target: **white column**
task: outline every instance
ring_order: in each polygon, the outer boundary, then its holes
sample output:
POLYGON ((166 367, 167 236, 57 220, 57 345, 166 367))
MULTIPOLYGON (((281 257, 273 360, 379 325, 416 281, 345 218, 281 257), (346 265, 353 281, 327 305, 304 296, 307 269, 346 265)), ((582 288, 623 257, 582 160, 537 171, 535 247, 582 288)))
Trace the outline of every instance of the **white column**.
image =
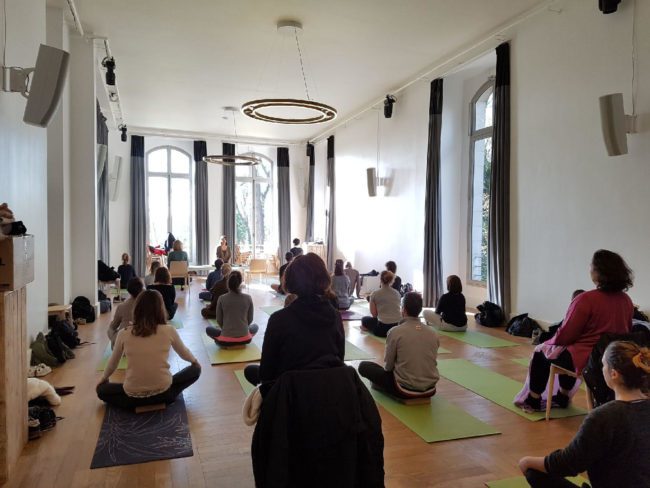
POLYGON ((75 35, 70 36, 70 50, 71 56, 69 80, 71 98, 70 123, 70 252, 71 258, 69 263, 71 282, 70 291, 73 298, 80 295, 88 298, 93 304, 97 304, 97 215, 96 206, 97 202, 96 127, 95 56, 93 44, 75 35))
MULTIPOLYGON (((48 239, 48 302, 64 304, 70 302, 70 165, 69 142, 70 127, 69 100, 69 81, 65 87, 60 105, 47 128, 47 169, 48 191, 47 211, 48 239)), ((46 14, 46 34, 47 44, 60 49, 69 50, 68 29, 61 9, 48 6, 46 14)))

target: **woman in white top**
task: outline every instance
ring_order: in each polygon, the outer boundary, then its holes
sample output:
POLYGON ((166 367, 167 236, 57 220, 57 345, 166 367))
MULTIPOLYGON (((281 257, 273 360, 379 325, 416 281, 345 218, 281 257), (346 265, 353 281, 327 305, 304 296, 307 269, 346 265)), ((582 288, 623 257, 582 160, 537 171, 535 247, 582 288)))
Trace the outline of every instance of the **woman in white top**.
POLYGON ((132 409, 139 406, 163 403, 172 403, 181 392, 195 382, 200 377, 201 369, 198 361, 183 343, 175 329, 166 323, 166 314, 161 294, 153 290, 141 292, 136 300, 133 315, 133 325, 121 330, 118 334, 112 354, 96 389, 99 398, 109 404, 128 409, 132 409), (171 347, 179 356, 192 364, 172 376, 169 369, 168 356, 171 347), (124 354, 128 362, 124 383, 112 383, 108 381, 124 354))
POLYGON ((401 295, 392 286, 395 275, 389 271, 383 271, 380 276, 381 287, 370 295, 370 308, 371 316, 362 317, 362 330, 368 331, 379 337, 385 337, 390 329, 398 324, 402 320, 401 311, 401 295))

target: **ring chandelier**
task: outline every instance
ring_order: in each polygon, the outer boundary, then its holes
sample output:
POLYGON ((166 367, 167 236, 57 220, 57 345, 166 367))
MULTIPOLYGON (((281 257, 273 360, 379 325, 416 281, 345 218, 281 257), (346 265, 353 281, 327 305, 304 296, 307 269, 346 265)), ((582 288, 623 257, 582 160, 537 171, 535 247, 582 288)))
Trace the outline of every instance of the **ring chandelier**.
POLYGON ((289 99, 262 99, 248 102, 243 105, 241 109, 244 114, 252 118, 262 121, 285 124, 312 124, 326 122, 334 119, 338 112, 332 107, 319 102, 309 100, 289 99), (319 113, 314 117, 294 118, 277 117, 262 113, 262 110, 270 107, 277 108, 291 107, 312 110, 319 113))
POLYGON ((253 156, 237 155, 210 155, 203 157, 203 161, 207 163, 218 164, 226 166, 255 166, 261 163, 261 160, 257 157, 253 156))

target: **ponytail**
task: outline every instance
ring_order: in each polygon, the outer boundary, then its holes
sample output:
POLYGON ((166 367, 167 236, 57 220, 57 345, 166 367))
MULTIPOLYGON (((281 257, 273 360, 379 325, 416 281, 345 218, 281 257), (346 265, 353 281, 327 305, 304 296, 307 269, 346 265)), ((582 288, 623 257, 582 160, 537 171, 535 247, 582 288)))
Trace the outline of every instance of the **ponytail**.
POLYGON ((240 293, 240 288, 242 281, 242 274, 238 271, 232 271, 229 276, 228 281, 228 286, 229 290, 236 293, 240 293))

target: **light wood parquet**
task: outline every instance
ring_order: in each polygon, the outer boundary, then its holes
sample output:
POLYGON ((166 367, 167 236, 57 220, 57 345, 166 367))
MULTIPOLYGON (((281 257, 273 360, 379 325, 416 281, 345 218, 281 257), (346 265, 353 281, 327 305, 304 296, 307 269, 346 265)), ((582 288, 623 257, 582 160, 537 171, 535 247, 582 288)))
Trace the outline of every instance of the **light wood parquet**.
MULTIPOLYGON (((185 394, 194 450, 194 457, 94 470, 89 469, 103 417, 104 407, 93 390, 100 375, 96 369, 108 340, 106 333, 111 314, 104 314, 94 323, 79 327, 82 339, 94 343, 75 350, 76 357, 44 378, 55 386, 76 385, 75 393, 64 398, 56 413, 65 418, 50 432, 25 446, 14 474, 4 486, 8 488, 132 488, 193 488, 216 487, 233 488, 254 486, 250 454, 252 428, 244 425, 240 417, 244 395, 233 373, 241 364, 211 366, 200 338, 208 322, 201 318, 198 293, 203 281, 195 280, 189 292, 177 292, 179 308, 176 316, 184 322, 184 328, 178 332, 203 366, 201 378, 185 394)), ((482 487, 485 482, 519 475, 516 463, 522 455, 543 455, 568 443, 581 423, 582 417, 535 422, 524 419, 443 378, 438 385, 438 393, 476 417, 501 430, 501 435, 428 444, 380 407, 385 441, 385 485, 394 488, 435 487, 482 487)), ((443 336, 440 344, 453 352, 445 357, 465 358, 523 382, 526 370, 509 359, 531 355, 532 348, 526 341, 507 336, 522 345, 507 348, 479 349, 443 336)), ((257 279, 249 289, 256 306, 255 321, 264 329, 269 316, 256 307, 275 304, 279 301, 257 279)), ((348 339, 359 347, 376 353, 378 360, 383 357, 383 345, 352 327, 356 322, 345 322, 348 339)), ((505 337, 505 331, 481 328, 484 333, 505 337)), ((577 395, 577 404, 584 406, 583 395, 577 395)))

